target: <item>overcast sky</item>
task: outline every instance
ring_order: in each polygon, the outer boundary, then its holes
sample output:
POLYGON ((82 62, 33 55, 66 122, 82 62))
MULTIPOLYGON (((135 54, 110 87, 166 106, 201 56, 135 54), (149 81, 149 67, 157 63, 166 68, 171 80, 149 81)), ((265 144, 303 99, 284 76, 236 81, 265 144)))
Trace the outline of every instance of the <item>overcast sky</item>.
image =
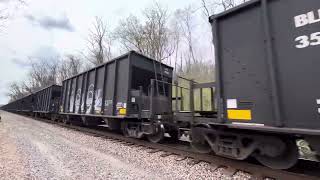
MULTIPOLYGON (((153 3, 151 0, 27 0, 27 5, 18 7, 13 4, 8 5, 9 0, 0 0, 0 6, 5 7, 10 7, 11 16, 0 34, 0 104, 5 104, 9 100, 6 96, 7 88, 9 83, 17 80, 21 81, 24 80, 28 67, 27 65, 28 57, 51 57, 71 53, 77 53, 84 50, 86 45, 86 38, 95 16, 101 16, 107 22, 111 29, 115 28, 118 24, 119 20, 125 18, 131 14, 141 16, 141 11, 153 3)), ((199 0, 160 0, 160 4, 168 7, 169 11, 173 12, 176 9, 191 5, 196 9, 200 7, 199 0)))

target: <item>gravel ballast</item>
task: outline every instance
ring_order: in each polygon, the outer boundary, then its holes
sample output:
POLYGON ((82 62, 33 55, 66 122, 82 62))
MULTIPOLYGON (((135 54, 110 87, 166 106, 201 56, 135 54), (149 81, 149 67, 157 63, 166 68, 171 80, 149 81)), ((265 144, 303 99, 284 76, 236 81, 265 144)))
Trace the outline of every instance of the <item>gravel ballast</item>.
POLYGON ((42 122, 25 117, 1 111, 2 122, 0 122, 0 179, 87 179, 187 179, 250 179, 250 175, 242 172, 238 172, 232 176, 228 176, 224 175, 224 167, 216 168, 205 162, 201 162, 197 164, 193 164, 191 159, 186 159, 181 161, 177 161, 180 157, 173 155, 165 157, 160 157, 163 152, 149 153, 150 149, 142 147, 132 146, 106 139, 89 135, 76 131, 60 127, 55 125, 42 122))

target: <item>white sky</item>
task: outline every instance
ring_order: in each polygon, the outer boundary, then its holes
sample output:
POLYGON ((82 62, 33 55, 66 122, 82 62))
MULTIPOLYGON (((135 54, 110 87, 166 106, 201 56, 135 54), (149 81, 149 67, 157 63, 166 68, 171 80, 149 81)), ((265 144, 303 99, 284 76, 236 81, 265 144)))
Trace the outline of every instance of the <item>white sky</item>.
MULTIPOLYGON (((151 0, 27 0, 27 6, 18 9, 11 5, 10 10, 15 13, 9 20, 0 35, 0 104, 5 104, 9 100, 6 96, 7 88, 10 82, 18 80, 20 81, 24 80, 28 67, 23 64, 28 61, 28 57, 41 56, 52 56, 60 54, 77 53, 84 50, 86 46, 86 38, 88 34, 88 30, 91 26, 95 16, 101 16, 108 24, 112 29, 118 26, 119 19, 123 19, 131 14, 141 16, 141 11, 153 3, 151 0), (69 20, 71 31, 61 28, 46 28, 35 21, 31 21, 30 17, 40 21, 46 18, 62 20, 69 20)), ((174 10, 185 7, 189 5, 197 9, 201 6, 200 0, 160 0, 160 4, 167 6, 170 12, 174 12, 174 10)), ((7 6, 8 0, 0 0, 0 6, 7 6)))

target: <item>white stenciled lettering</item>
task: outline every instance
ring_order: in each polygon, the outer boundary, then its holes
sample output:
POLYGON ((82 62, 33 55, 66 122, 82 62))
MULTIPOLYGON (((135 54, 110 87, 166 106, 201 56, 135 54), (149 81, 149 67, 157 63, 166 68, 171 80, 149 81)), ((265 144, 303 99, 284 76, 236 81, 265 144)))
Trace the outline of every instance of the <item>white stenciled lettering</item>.
POLYGON ((295 40, 295 41, 299 43, 296 46, 296 48, 303 49, 301 48, 306 48, 310 46, 315 46, 320 45, 320 32, 316 32, 314 33, 313 33, 309 36, 305 35, 297 37, 295 40))
POLYGON ((311 34, 310 39, 310 45, 313 46, 320 45, 320 32, 316 32, 316 33, 311 34))
POLYGON ((319 17, 315 17, 315 13, 312 11, 313 12, 308 12, 307 14, 308 16, 309 24, 311 24, 315 23, 320 22, 319 15, 316 15, 319 17))
POLYGON ((294 17, 294 19, 295 27, 297 28, 305 26, 309 24, 312 24, 320 22, 320 9, 316 11, 311 11, 305 14, 302 14, 294 17))
POLYGON ((299 49, 308 47, 310 45, 309 41, 309 37, 307 36, 300 36, 298 37, 294 40, 300 43, 296 45, 296 48, 300 48, 299 49))
POLYGON ((300 27, 307 25, 309 23, 308 20, 308 16, 305 14, 301 14, 303 15, 296 16, 294 17, 295 21, 295 25, 297 28, 300 27))

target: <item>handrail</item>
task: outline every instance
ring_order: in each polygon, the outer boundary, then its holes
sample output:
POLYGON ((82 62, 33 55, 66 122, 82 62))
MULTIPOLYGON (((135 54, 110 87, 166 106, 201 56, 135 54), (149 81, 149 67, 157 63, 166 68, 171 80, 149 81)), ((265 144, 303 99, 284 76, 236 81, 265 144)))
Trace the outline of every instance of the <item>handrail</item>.
POLYGON ((154 80, 162 83, 171 85, 181 88, 188 90, 189 90, 191 89, 181 86, 171 83, 164 81, 153 79, 154 80))

